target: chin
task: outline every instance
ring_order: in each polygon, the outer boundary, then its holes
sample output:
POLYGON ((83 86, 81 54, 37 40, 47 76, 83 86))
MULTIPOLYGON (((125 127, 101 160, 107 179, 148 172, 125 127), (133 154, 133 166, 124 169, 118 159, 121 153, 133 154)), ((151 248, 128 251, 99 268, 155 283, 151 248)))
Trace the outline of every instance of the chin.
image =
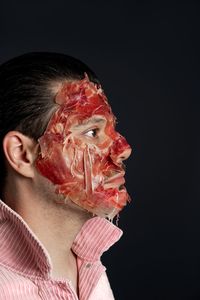
POLYGON ((74 195, 72 194, 64 197, 62 203, 67 205, 74 209, 81 211, 86 211, 94 216, 97 216, 109 219, 111 222, 118 213, 123 209, 130 200, 130 198, 124 186, 120 188, 111 188, 103 190, 95 190, 92 194, 88 196, 83 192, 79 194, 74 195))

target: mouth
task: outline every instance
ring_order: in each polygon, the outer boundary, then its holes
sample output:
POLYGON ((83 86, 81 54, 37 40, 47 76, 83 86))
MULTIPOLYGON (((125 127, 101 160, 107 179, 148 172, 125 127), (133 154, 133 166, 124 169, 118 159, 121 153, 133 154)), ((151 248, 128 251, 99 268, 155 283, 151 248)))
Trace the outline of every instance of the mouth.
POLYGON ((120 190, 124 189, 125 180, 124 175, 125 174, 118 174, 114 176, 111 176, 113 177, 107 179, 104 183, 104 187, 105 189, 112 188, 118 188, 120 190))

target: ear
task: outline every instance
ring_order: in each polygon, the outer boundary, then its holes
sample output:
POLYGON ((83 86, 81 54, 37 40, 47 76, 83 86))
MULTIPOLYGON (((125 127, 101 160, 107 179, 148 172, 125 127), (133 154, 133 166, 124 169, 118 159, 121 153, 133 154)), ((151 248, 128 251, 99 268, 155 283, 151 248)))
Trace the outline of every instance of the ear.
POLYGON ((3 141, 3 145, 4 153, 10 166, 17 172, 22 175, 26 177, 33 178, 34 176, 34 162, 36 157, 38 146, 38 144, 30 138, 17 131, 10 131, 5 136, 3 141))

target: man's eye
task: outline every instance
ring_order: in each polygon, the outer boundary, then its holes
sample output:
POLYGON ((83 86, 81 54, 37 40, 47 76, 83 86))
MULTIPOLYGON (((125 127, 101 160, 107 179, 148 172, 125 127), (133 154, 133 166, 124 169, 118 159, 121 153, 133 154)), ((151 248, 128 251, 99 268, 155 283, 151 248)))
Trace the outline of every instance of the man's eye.
POLYGON ((94 128, 96 129, 92 129, 86 132, 85 133, 86 136, 91 137, 96 137, 97 134, 99 130, 98 128, 94 128))

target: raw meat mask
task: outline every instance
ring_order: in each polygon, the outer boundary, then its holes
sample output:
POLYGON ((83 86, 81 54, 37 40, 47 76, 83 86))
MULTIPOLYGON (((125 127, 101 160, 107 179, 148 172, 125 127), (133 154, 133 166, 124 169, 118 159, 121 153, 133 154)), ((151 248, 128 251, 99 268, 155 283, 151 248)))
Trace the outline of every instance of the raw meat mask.
POLYGON ((120 135, 115 129, 115 118, 107 101, 105 94, 99 85, 90 82, 85 73, 85 78, 81 80, 65 82, 57 94, 55 100, 59 107, 52 117, 43 136, 39 138, 39 142, 41 151, 36 161, 36 166, 40 173, 47 178, 55 185, 57 194, 63 195, 63 203, 69 199, 79 206, 94 214, 102 217, 106 217, 112 220, 117 213, 124 207, 129 199, 129 196, 124 186, 124 169, 122 161, 128 158, 131 152, 131 149, 125 138, 120 135))

